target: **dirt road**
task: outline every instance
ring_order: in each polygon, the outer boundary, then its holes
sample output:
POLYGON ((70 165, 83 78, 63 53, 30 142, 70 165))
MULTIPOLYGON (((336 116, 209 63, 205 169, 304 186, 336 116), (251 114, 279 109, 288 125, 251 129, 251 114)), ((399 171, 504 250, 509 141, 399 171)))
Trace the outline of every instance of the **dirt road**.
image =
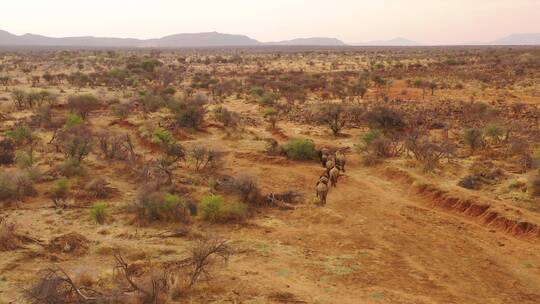
MULTIPOLYGON (((379 174, 381 169, 369 169, 353 166, 330 193, 328 205, 323 208, 304 206, 293 212, 276 211, 254 222, 264 229, 255 230, 248 228, 229 233, 230 237, 242 243, 256 244, 258 255, 248 254, 231 264, 232 269, 249 273, 241 278, 247 286, 257 285, 260 293, 277 292, 289 292, 307 303, 540 303, 540 256, 538 244, 533 241, 520 239, 489 228, 461 216, 430 208, 429 203, 409 192, 405 185, 379 174)), ((267 174, 280 176, 282 185, 272 187, 298 185, 305 181, 305 190, 313 186, 319 170, 316 165, 293 165, 285 170, 263 165, 257 169, 267 174)))

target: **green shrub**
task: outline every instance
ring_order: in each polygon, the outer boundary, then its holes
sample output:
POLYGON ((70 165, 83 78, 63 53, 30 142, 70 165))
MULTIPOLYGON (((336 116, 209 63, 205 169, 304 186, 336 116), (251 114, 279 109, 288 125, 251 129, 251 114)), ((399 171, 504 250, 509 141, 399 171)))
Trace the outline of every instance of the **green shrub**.
POLYGON ((139 100, 143 107, 143 111, 146 112, 154 112, 158 111, 161 107, 165 105, 165 101, 161 96, 153 95, 146 93, 144 94, 143 94, 139 100))
POLYGON ((278 112, 276 109, 272 108, 266 108, 263 110, 263 114, 265 118, 271 125, 272 129, 275 129, 278 118, 278 112))
POLYGON ((159 207, 159 210, 162 215, 162 218, 169 219, 177 219, 181 216, 180 212, 184 213, 185 207, 185 202, 183 198, 176 194, 165 193, 163 197, 163 201, 159 207))
POLYGON ((186 127, 196 129, 203 123, 205 110, 204 108, 197 105, 188 105, 186 108, 176 113, 175 117, 177 124, 181 127, 186 127))
POLYGON ((262 97, 265 92, 263 88, 258 86, 255 86, 250 89, 250 93, 254 96, 258 97, 262 97))
POLYGON ((17 151, 15 154, 15 162, 18 168, 20 169, 24 169, 32 167, 34 163, 34 159, 33 154, 30 150, 30 152, 24 151, 17 151))
POLYGON ((101 202, 97 202, 91 207, 90 211, 90 215, 93 220, 97 223, 100 224, 104 224, 107 216, 107 206, 105 203, 101 202))
POLYGON ((82 164, 75 159, 69 158, 64 161, 64 162, 59 165, 58 165, 57 169, 60 174, 60 175, 68 177, 79 176, 83 176, 86 174, 86 170, 82 164))
POLYGON ((223 204, 223 198, 218 195, 207 195, 201 200, 200 209, 202 213, 203 218, 213 222, 217 222, 219 215, 221 209, 223 204))
POLYGON ((247 204, 239 202, 235 202, 222 207, 220 218, 221 221, 239 221, 244 220, 247 214, 248 208, 247 204))
POLYGON ((66 139, 63 143, 63 151, 67 159, 70 159, 79 163, 81 163, 89 154, 92 148, 92 140, 90 134, 82 135, 84 134, 70 134, 69 138, 66 139))
POLYGON ((222 196, 216 195, 211 194, 206 196, 201 200, 200 207, 202 214, 203 219, 212 222, 219 222, 238 221, 242 220, 246 217, 248 206, 244 203, 240 203, 238 202, 226 204, 222 196))
POLYGON ((185 219, 187 215, 186 212, 188 207, 189 207, 184 198, 176 194, 163 191, 147 191, 143 189, 137 201, 129 207, 131 210, 136 213, 139 219, 143 219, 151 222, 154 221, 177 221, 181 219, 185 219))
POLYGON ((382 137, 383 135, 382 131, 381 131, 378 129, 371 129, 361 137, 361 141, 363 145, 367 146, 371 145, 373 141, 382 137))
POLYGON ((463 134, 463 137, 465 144, 469 146, 473 151, 483 146, 484 144, 484 134, 482 130, 480 129, 474 128, 470 128, 472 129, 466 129, 463 134))
POLYGON ((70 191, 71 189, 71 184, 69 179, 64 177, 59 179, 55 182, 55 184, 52 193, 53 200, 54 199, 65 199, 70 191))
POLYGON ((266 106, 270 106, 275 104, 277 99, 276 95, 271 93, 267 93, 265 92, 258 100, 259 103, 266 106))
POLYGON ((11 130, 6 132, 6 136, 14 141, 16 145, 21 145, 33 142, 34 136, 30 127, 26 124, 18 124, 11 130))
POLYGON ((381 161, 381 159, 388 158, 396 155, 396 147, 394 143, 389 139, 385 136, 383 131, 378 129, 370 129, 368 132, 361 136, 359 144, 355 146, 357 152, 361 154, 363 159, 362 160, 363 164, 367 166, 375 165, 381 161))
POLYGON ((83 124, 84 122, 83 118, 80 116, 74 113, 68 113, 67 118, 66 116, 66 121, 65 125, 70 128, 74 126, 83 124))
POLYGON ((307 139, 292 139, 286 143, 281 146, 282 151, 286 154, 288 158, 295 160, 310 160, 314 159, 317 153, 315 148, 315 144, 311 140, 307 139))
POLYGON ((504 128, 497 124, 491 124, 487 126, 484 131, 486 136, 491 138, 493 141, 498 142, 504 134, 505 132, 504 128))
POLYGON ((151 140, 155 143, 160 145, 165 146, 172 141, 173 137, 171 133, 168 131, 158 127, 153 131, 151 140))

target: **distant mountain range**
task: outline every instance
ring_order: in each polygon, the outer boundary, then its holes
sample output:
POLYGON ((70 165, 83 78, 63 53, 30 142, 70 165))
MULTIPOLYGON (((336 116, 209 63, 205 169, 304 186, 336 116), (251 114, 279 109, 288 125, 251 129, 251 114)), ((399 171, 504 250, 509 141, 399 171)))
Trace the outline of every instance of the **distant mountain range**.
POLYGON ((518 34, 513 34, 496 40, 490 43, 490 44, 495 45, 540 45, 540 33, 522 33, 518 34))
POLYGON ((421 45, 420 43, 404 38, 400 37, 388 40, 381 40, 365 42, 357 43, 353 43, 350 45, 367 46, 417 46, 421 45))
POLYGON ((244 35, 239 35, 225 34, 216 32, 194 33, 187 33, 171 35, 156 39, 109 38, 85 36, 81 37, 67 37, 55 38, 32 34, 16 35, 0 30, 0 46, 64 46, 87 47, 129 47, 136 48, 140 47, 167 48, 196 47, 223 47, 246 46, 255 46, 276 45, 305 46, 309 45, 318 46, 342 46, 346 45, 343 41, 333 38, 318 37, 312 38, 302 38, 284 41, 274 42, 261 42, 244 35))
MULTIPOLYGON (((338 39, 325 37, 299 38, 290 40, 274 42, 261 42, 244 35, 236 35, 214 32, 177 34, 154 39, 115 38, 86 36, 78 37, 62 37, 56 38, 32 34, 16 35, 0 30, 0 46, 25 46, 78 47, 106 47, 151 48, 179 48, 202 47, 230 47, 253 46, 374 46, 418 46, 423 44, 404 38, 396 38, 389 40, 382 40, 347 44, 338 39)), ((540 45, 540 33, 532 33, 530 34, 515 34, 487 43, 474 43, 480 45, 540 45)), ((462 43, 468 45, 473 43, 462 43)))
POLYGON ((346 46, 347 44, 340 40, 335 38, 319 37, 314 37, 312 38, 300 38, 289 40, 277 42, 268 42, 263 44, 268 45, 279 45, 284 46, 288 45, 307 46, 314 46, 312 45, 321 46, 346 46))

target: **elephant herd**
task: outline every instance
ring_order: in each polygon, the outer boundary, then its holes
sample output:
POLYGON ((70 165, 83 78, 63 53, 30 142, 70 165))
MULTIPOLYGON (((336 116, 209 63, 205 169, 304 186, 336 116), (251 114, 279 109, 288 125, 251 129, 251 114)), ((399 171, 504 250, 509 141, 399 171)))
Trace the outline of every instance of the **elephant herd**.
POLYGON ((325 170, 321 175, 316 185, 316 194, 319 200, 320 205, 326 205, 326 198, 329 191, 330 187, 336 187, 340 176, 341 172, 345 172, 345 168, 346 160, 345 155, 341 150, 333 151, 327 148, 322 148, 319 152, 319 157, 321 164, 325 170))

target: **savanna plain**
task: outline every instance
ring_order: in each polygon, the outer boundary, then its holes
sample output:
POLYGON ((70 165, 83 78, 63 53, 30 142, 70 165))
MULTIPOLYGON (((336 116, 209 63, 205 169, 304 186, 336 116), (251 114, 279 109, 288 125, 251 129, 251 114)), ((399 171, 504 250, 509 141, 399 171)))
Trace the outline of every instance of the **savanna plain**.
POLYGON ((470 47, 350 47, 334 48, 298 47, 160 50, 0 49, 0 303, 482 303, 540 303, 540 47, 470 47))

